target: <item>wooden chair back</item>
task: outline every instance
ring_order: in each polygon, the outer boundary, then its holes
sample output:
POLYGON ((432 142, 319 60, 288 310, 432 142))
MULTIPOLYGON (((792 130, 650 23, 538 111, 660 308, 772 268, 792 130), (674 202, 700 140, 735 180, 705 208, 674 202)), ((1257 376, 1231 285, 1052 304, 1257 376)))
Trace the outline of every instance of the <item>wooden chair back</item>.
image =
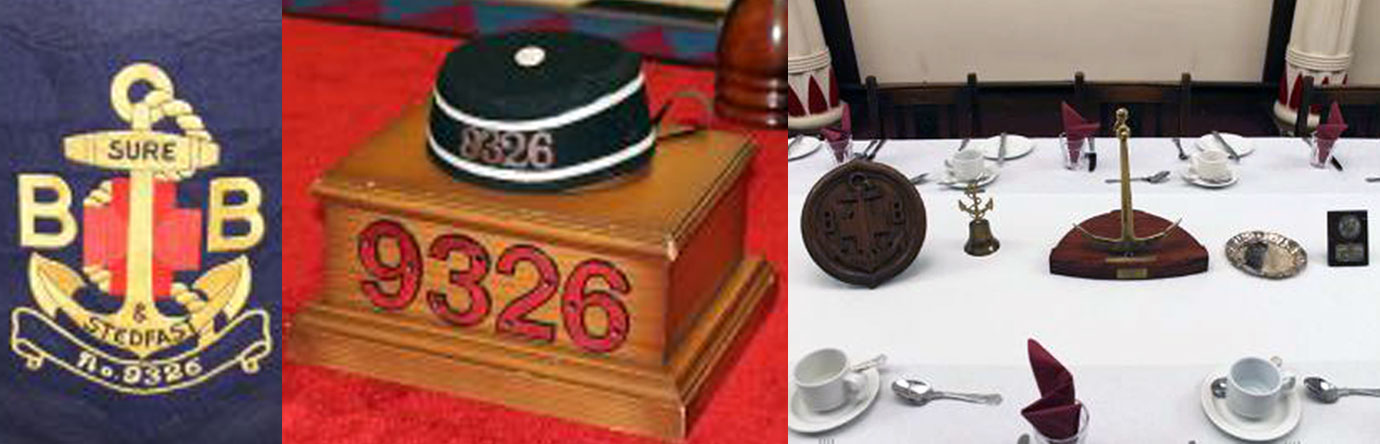
POLYGON ((874 76, 868 76, 865 81, 868 116, 872 134, 891 139, 924 138, 950 138, 969 137, 980 132, 980 121, 976 101, 978 89, 976 73, 969 73, 965 84, 879 85, 874 76))
POLYGON ((1189 136, 1192 101, 1192 79, 1190 73, 1182 73, 1179 83, 1159 82, 1129 83, 1088 83, 1082 71, 1074 75, 1073 106, 1088 118, 1087 110, 1096 110, 1096 119, 1102 124, 1098 135, 1107 136, 1112 134, 1115 117, 1115 110, 1119 107, 1126 107, 1131 110, 1131 127, 1135 136, 1189 136))
MULTIPOLYGON (((1347 134, 1362 137, 1380 137, 1380 85, 1361 85, 1314 86, 1314 77, 1304 76, 1302 81, 1299 110, 1311 110, 1316 104, 1319 109, 1320 122, 1326 122, 1329 116, 1331 103, 1336 101, 1342 109, 1361 109, 1365 115, 1364 121, 1355 122, 1349 121, 1347 134)), ((1308 136, 1307 119, 1302 117, 1295 120, 1294 135, 1301 137, 1308 136)))

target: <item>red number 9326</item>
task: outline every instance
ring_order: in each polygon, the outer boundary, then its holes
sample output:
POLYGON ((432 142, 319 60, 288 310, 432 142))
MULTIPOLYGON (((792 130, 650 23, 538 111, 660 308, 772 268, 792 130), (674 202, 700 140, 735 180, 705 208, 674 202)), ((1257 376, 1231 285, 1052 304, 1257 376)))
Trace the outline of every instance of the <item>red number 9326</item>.
MULTIPOLYGON (((530 267, 538 276, 527 291, 511 299, 496 315, 495 331, 533 341, 547 343, 554 342, 557 334, 555 323, 531 318, 529 314, 543 306, 559 292, 561 319, 566 333, 575 345, 589 352, 606 353, 614 351, 626 340, 630 327, 629 314, 622 299, 633 290, 626 276, 615 264, 599 259, 587 259, 576 265, 562 286, 558 264, 536 245, 514 245, 507 248, 493 262, 482 244, 463 234, 444 234, 434 238, 425 251, 428 260, 447 261, 453 257, 462 258, 465 268, 448 270, 446 279, 452 290, 429 289, 426 293, 427 306, 441 321, 460 327, 471 327, 482 323, 492 311, 493 297, 485 283, 491 272, 507 279, 515 276, 519 267, 530 267), (586 323, 586 314, 591 308, 602 311, 607 321, 605 331, 597 334, 586 323), (603 282, 603 286, 590 286, 595 281, 603 282)), ((377 220, 365 227, 359 234, 357 254, 362 266, 371 278, 360 279, 361 291, 375 307, 386 310, 400 310, 410 305, 423 285, 424 271, 422 253, 413 235, 399 223, 388 220, 377 220), (394 243, 398 252, 396 263, 386 263, 380 252, 380 244, 385 241, 394 243), (396 291, 386 291, 380 282, 396 282, 396 291)))

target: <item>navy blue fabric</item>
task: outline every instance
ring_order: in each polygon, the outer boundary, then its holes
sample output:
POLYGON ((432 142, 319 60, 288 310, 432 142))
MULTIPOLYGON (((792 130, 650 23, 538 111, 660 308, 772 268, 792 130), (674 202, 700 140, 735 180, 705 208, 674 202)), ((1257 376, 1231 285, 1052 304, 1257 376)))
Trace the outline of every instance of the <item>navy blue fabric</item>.
MULTIPOLYGON (((269 443, 281 440, 281 235, 281 162, 281 3, 276 0, 175 1, 171 0, 0 0, 0 334, 5 345, 0 351, 0 443, 269 443), (242 175, 254 179, 263 192, 262 214, 267 224, 263 242, 243 253, 202 253, 202 271, 178 274, 176 281, 190 283, 198 273, 245 253, 253 267, 253 289, 246 309, 262 308, 270 312, 274 351, 255 375, 232 368, 197 386, 162 395, 144 396, 124 394, 87 381, 49 363, 37 371, 28 370, 9 346, 12 309, 34 306, 26 271, 31 249, 19 247, 17 174, 50 173, 64 178, 73 191, 73 215, 81 222, 81 199, 102 181, 120 176, 118 172, 77 164, 63 158, 62 137, 104 130, 129 129, 110 105, 110 83, 118 70, 135 62, 150 62, 162 68, 173 79, 177 98, 190 102, 222 149, 220 164, 178 184, 178 207, 206 210, 209 179, 242 175)), ((77 270, 81 264, 81 236, 69 248, 42 253, 77 270)), ((158 129, 181 133, 166 121, 158 129)))

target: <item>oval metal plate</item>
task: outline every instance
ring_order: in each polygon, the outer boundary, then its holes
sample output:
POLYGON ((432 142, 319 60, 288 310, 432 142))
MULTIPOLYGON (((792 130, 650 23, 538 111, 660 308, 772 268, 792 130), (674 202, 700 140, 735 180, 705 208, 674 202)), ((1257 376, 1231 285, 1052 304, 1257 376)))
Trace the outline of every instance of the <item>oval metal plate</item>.
POLYGON ((1307 264, 1307 254, 1299 243, 1280 234, 1262 231, 1250 231, 1237 234, 1227 242, 1225 249, 1228 260, 1233 266, 1251 275, 1273 279, 1281 279, 1291 277, 1299 273, 1307 264))

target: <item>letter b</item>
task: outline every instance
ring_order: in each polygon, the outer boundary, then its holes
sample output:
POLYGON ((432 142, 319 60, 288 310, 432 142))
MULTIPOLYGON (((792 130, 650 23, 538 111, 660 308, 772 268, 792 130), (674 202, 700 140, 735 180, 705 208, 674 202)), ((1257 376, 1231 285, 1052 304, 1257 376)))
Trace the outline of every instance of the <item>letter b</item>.
POLYGON ((20 246, 33 248, 54 249, 62 248, 70 244, 77 234, 77 225, 69 209, 72 197, 71 190, 65 181, 58 176, 43 174, 19 174, 18 178, 20 229, 20 246), (42 233, 37 230, 37 222, 40 219, 56 221, 60 228, 56 233, 42 233), (38 190, 50 190, 56 194, 56 199, 50 202, 38 202, 38 190))
POLYGON ((264 233, 264 220, 259 210, 262 198, 261 190, 252 179, 244 177, 216 178, 210 182, 208 218, 207 250, 211 252, 238 251, 252 247, 261 241, 264 233), (227 235, 224 229, 226 220, 242 221, 248 225, 248 232, 238 235, 227 235), (244 196, 244 201, 234 205, 228 204, 225 199, 230 192, 241 192, 244 196))

